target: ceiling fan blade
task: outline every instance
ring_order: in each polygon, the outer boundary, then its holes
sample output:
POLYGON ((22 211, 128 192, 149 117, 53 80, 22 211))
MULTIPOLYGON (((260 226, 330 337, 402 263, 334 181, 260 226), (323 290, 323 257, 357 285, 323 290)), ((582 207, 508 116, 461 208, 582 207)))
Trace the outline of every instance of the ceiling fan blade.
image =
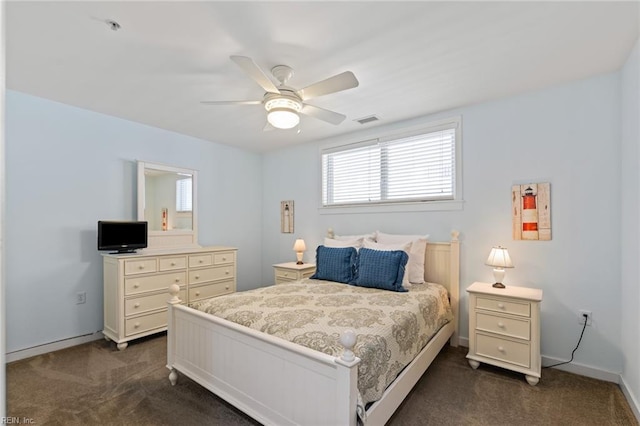
POLYGON ((311 105, 305 104, 300 112, 304 114, 327 122, 336 125, 340 124, 346 117, 345 115, 311 105))
POLYGON ((265 90, 270 93, 274 93, 279 94, 280 92, 273 82, 270 79, 262 70, 251 58, 242 56, 231 56, 230 59, 234 61, 241 68, 255 81, 265 90))
POLYGON ((200 103, 208 105, 258 105, 262 104, 262 101, 256 100, 258 101, 201 101, 200 103))
POLYGON ((349 71, 347 71, 311 85, 297 91, 297 93, 303 100, 307 100, 313 98, 357 87, 359 83, 354 74, 349 71))

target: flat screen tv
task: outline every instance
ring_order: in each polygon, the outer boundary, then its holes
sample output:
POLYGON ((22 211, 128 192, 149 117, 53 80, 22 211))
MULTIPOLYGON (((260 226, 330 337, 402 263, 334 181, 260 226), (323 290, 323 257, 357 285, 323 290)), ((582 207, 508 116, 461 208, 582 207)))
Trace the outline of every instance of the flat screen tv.
POLYGON ((98 235, 97 240, 98 250, 115 250, 112 254, 121 253, 134 253, 136 249, 147 248, 148 225, 146 221, 98 221, 97 231, 98 235))

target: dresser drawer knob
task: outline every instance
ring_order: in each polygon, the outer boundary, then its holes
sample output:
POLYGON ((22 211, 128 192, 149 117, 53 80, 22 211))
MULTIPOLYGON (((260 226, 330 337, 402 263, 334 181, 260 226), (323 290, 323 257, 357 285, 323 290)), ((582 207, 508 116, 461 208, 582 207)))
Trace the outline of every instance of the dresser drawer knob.
POLYGON ((203 263, 203 260, 201 259, 200 258, 199 263, 203 263))
POLYGON ((144 265, 140 265, 139 268, 140 270, 144 269, 144 265))
POLYGON ((505 307, 503 303, 498 303, 498 308, 502 309, 506 308, 505 307))
POLYGON ((504 347, 502 346, 498 346, 498 351, 504 353, 505 351, 504 347))
POLYGON ((498 322, 498 327, 503 328, 505 328, 505 324, 501 322, 498 322))
POLYGON ((136 303, 134 306, 134 308, 139 308, 140 307, 140 303, 136 303))
POLYGON ((136 329, 140 327, 140 323, 135 323, 134 325, 134 329, 135 327, 136 329))
POLYGON ((135 289, 139 288, 139 283, 138 285, 137 283, 133 285, 134 290, 135 289))
POLYGON ((230 287, 228 285, 224 287, 226 288, 224 289, 229 290, 230 287))
POLYGON ((175 266, 177 264, 175 262, 171 262, 171 266, 175 266))
POLYGON ((225 261, 226 261, 226 257, 222 257, 222 260, 225 261))
POLYGON ((196 279, 196 280, 200 278, 200 276, 199 275, 195 275, 194 279, 196 279))
POLYGON ((229 270, 225 270, 225 274, 228 275, 230 274, 230 271, 229 270))
POLYGON ((180 279, 179 278, 175 278, 175 281, 176 283, 180 281, 180 279))
POLYGON ((196 291, 195 295, 196 297, 200 295, 200 292, 198 291, 196 291))

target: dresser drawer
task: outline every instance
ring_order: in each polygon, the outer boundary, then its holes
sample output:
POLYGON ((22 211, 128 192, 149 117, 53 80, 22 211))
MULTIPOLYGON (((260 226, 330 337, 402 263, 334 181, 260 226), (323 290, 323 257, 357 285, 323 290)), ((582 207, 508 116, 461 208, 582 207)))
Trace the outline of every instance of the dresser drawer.
POLYGON ((159 271, 166 271, 182 269, 186 269, 187 261, 186 256, 182 256, 180 257, 174 257, 160 258, 159 263, 159 271))
POLYGON ((188 262, 190 268, 199 267, 212 266, 214 262, 213 259, 214 258, 213 253, 203 253, 205 254, 190 255, 188 262))
POLYGON ((530 304, 526 302, 518 302, 499 299, 487 298, 478 296, 476 299, 476 308, 522 316, 530 317, 530 304))
POLYGON ((148 273, 152 273, 157 271, 157 261, 156 257, 151 259, 144 259, 126 260, 124 263, 124 275, 131 275, 148 273))
POLYGON ((158 328, 166 327, 168 316, 166 309, 162 311, 138 317, 130 318, 125 319, 125 335, 129 336, 158 328))
POLYGON ((481 312, 476 312, 476 329, 486 331, 492 332, 503 335, 529 340, 530 338, 530 321, 527 319, 520 319, 504 317, 481 312))
POLYGON ((202 299, 209 298, 225 294, 232 293, 236 290, 232 281, 227 281, 223 282, 218 283, 189 288, 189 302, 193 302, 202 299))
POLYGON ((214 260, 213 261, 215 265, 230 264, 234 263, 235 261, 235 252, 217 252, 219 253, 214 253, 213 256, 214 260))
POLYGON ((186 282, 186 272, 177 272, 173 273, 167 273, 150 276, 125 278, 125 295, 129 295, 158 290, 166 290, 168 293, 168 287, 173 284, 184 285, 186 282))
POLYGON ((476 333, 476 354, 482 356, 502 361, 520 366, 526 368, 530 368, 530 346, 528 342, 518 342, 478 333, 476 333))
POLYGON ((197 284, 206 282, 232 278, 234 277, 234 266, 220 266, 222 267, 217 267, 193 270, 189 270, 189 284, 197 284))
MULTIPOLYGON (((131 298, 125 300, 125 316, 129 316, 155 310, 165 308, 167 307, 167 302, 171 296, 167 293, 160 293, 154 295, 131 298)), ((186 301, 186 289, 181 289, 179 296, 182 301, 186 301)))

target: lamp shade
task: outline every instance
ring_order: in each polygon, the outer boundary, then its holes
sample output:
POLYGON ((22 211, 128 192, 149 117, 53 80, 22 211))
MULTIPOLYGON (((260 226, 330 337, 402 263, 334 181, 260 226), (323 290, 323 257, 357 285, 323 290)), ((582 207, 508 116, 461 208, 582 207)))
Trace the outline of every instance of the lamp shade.
POLYGON ((303 239, 296 239, 295 244, 294 242, 293 250, 297 252, 302 252, 306 251, 306 247, 305 243, 303 239))
POLYGON ((512 261, 506 248, 498 246, 492 248, 488 258, 485 264, 496 268, 513 268, 514 266, 512 261))

